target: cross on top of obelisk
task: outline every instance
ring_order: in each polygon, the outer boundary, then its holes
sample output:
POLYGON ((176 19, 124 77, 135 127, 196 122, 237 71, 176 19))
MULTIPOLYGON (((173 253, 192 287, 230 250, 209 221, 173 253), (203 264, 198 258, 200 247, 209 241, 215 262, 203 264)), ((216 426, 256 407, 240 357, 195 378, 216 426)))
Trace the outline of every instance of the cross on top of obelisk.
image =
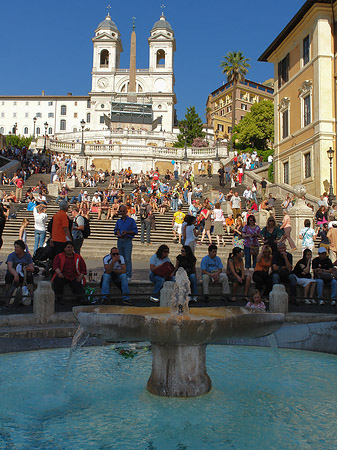
POLYGON ((132 17, 133 25, 132 23, 132 28, 134 31, 135 27, 135 23, 136 17, 132 17))
POLYGON ((111 5, 109 4, 107 5, 108 13, 108 17, 110 15, 109 12, 110 8, 111 10, 111 5))

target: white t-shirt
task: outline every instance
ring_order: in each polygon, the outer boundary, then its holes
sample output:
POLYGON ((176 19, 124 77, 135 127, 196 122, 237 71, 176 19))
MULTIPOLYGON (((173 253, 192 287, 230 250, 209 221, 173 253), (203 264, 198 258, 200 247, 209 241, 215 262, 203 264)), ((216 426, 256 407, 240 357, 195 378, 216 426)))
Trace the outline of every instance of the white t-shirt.
POLYGON ((192 242, 196 240, 197 238, 194 234, 195 225, 188 225, 190 226, 186 226, 186 236, 185 245, 187 245, 192 242))
POLYGON ((233 195, 231 199, 232 208, 236 208, 236 209, 240 208, 240 204, 241 200, 239 196, 237 196, 233 195))
MULTIPOLYGON (((114 265, 113 270, 119 270, 121 269, 121 265, 124 265, 125 263, 124 257, 121 255, 119 255, 119 261, 116 261, 114 265)), ((112 260, 112 257, 110 253, 103 258, 103 265, 110 264, 112 260)))
POLYGON ((222 209, 214 209, 213 211, 213 215, 214 221, 219 221, 223 222, 224 216, 223 218, 223 213, 222 209))
POLYGON ((34 207, 33 212, 35 224, 34 225, 35 230, 40 231, 46 231, 46 222, 48 217, 46 213, 38 213, 36 209, 36 207, 34 207))

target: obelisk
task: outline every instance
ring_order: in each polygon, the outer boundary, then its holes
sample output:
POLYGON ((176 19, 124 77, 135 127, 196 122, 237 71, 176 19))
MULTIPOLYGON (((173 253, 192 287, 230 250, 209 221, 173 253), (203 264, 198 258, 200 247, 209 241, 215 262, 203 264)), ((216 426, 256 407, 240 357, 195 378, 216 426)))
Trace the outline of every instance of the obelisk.
POLYGON ((128 101, 131 102, 136 102, 137 97, 136 94, 136 44, 135 21, 135 17, 133 17, 133 27, 131 35, 130 54, 130 63, 129 76, 128 97, 128 101))

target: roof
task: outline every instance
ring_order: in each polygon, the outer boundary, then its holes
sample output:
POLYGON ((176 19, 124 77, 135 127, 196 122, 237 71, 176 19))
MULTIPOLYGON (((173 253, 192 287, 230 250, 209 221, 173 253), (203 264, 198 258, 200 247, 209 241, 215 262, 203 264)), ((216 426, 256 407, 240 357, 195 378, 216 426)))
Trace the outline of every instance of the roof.
MULTIPOLYGON (((258 61, 262 61, 267 62, 269 57, 280 45, 284 40, 291 32, 301 21, 310 9, 316 4, 324 4, 331 5, 331 0, 307 0, 305 3, 292 19, 281 32, 276 38, 263 53, 258 59, 258 61)), ((337 0, 333 0, 334 3, 337 0)))
MULTIPOLYGON (((256 89, 260 90, 272 95, 274 92, 274 90, 272 86, 255 82, 247 79, 246 77, 244 80, 239 81, 238 86, 242 85, 256 89)), ((233 84, 233 82, 227 82, 212 92, 211 92, 210 96, 214 97, 219 94, 230 88, 233 84)))
POLYGON ((169 22, 167 22, 165 17, 163 13, 162 14, 160 18, 154 25, 151 31, 157 29, 166 29, 172 32, 173 32, 173 30, 169 22))
POLYGON ((112 20, 109 14, 108 14, 104 20, 98 25, 97 29, 101 28, 108 29, 112 31, 118 32, 118 29, 116 25, 112 20))

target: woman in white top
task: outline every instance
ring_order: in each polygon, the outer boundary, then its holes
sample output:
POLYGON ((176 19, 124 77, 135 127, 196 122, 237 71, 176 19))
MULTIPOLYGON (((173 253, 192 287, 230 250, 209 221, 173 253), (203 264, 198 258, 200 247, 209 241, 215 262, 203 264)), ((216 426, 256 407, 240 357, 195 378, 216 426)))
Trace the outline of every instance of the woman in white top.
POLYGON ((214 227, 214 234, 216 235, 217 241, 217 245, 220 246, 220 239, 221 237, 222 245, 225 246, 226 245, 224 241, 223 234, 224 236, 224 227, 223 227, 225 219, 224 218, 222 209, 220 207, 220 203, 216 203, 213 211, 214 227))
POLYGON ((186 223, 185 227, 183 229, 183 233, 184 243, 185 245, 190 247, 194 255, 195 252, 196 242, 196 241, 199 234, 199 230, 195 227, 196 219, 196 217, 192 216, 187 216, 185 219, 186 223))
POLYGON ((33 254, 34 254, 36 250, 44 245, 46 234, 46 222, 48 218, 47 214, 46 213, 46 206, 42 204, 41 204, 37 206, 36 206, 33 211, 35 224, 34 222, 34 233, 35 239, 34 250, 33 254))

